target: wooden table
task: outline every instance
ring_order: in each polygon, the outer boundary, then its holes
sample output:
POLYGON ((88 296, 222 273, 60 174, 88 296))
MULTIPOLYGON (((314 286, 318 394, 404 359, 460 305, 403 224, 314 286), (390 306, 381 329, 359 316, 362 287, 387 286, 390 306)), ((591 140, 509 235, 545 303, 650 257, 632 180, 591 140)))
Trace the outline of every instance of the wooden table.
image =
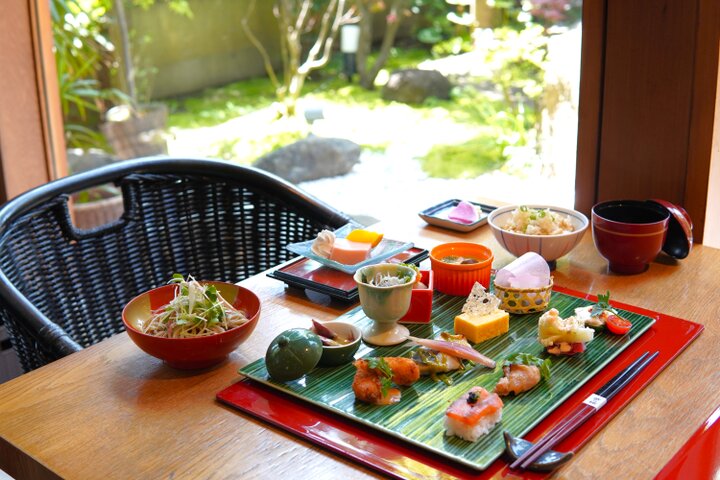
MULTIPOLYGON (((374 473, 215 402, 216 393, 238 380, 238 368, 262 356, 271 339, 289 327, 308 324, 311 317, 328 321, 347 310, 331 302, 313 303, 300 291, 288 289, 282 283, 260 274, 242 283, 260 296, 264 305, 259 326, 250 338, 225 363, 208 371, 190 373, 173 370, 139 350, 124 333, 0 386, 0 468, 16 478, 124 479, 177 478, 334 478, 352 479, 374 477, 374 473)), ((580 245, 569 255, 559 260, 554 276, 555 283, 576 290, 594 293, 610 290, 615 300, 705 324, 705 332, 579 452, 576 458, 556 474, 558 478, 652 478, 720 403, 720 368, 716 365, 720 350, 720 250, 696 245, 688 258, 678 262, 662 255, 644 274, 629 276, 609 274, 604 260, 596 253, 589 230, 580 245)), ((386 225, 383 229, 390 238, 410 239, 425 249, 446 241, 466 240, 484 243, 494 251, 496 269, 513 260, 494 240, 488 226, 466 235, 426 226, 419 218, 386 225)))

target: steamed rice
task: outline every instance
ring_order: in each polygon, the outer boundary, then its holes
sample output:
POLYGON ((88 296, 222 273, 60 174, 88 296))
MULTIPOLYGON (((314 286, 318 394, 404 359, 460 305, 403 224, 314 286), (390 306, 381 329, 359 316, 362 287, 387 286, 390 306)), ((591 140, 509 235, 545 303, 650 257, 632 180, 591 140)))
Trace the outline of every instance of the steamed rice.
POLYGON ((457 436, 467 441, 474 442, 479 438, 489 432, 502 418, 502 410, 497 410, 496 412, 482 419, 475 426, 470 426, 447 416, 445 418, 445 435, 450 436, 457 436))
POLYGON ((445 414, 445 425, 446 435, 459 437, 467 441, 474 442, 481 436, 486 434, 501 420, 503 403, 499 396, 495 393, 490 393, 482 387, 474 386, 449 406, 445 414))
POLYGON ((574 231, 574 227, 569 216, 550 211, 550 209, 535 209, 524 206, 520 206, 513 211, 507 223, 501 228, 512 232, 533 235, 555 235, 564 233, 574 231))

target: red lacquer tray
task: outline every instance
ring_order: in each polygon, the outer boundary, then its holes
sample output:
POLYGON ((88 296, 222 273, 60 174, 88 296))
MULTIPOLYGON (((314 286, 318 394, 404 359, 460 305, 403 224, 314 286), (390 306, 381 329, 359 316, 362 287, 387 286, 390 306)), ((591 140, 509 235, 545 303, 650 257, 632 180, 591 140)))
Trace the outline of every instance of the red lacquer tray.
POLYGON ((710 480, 720 478, 720 407, 718 407, 696 431, 658 474, 654 480, 670 480, 682 478, 689 478, 697 480, 710 480))
MULTIPOLYGON (((485 471, 479 472, 371 429, 267 387, 246 378, 217 393, 218 400, 280 428, 394 478, 441 478, 449 476, 460 478, 502 478, 509 476, 516 478, 543 478, 548 474, 510 471, 502 458, 496 461, 485 471)), ((561 451, 577 451, 649 383, 666 366, 703 331, 703 325, 613 301, 618 308, 655 318, 655 324, 598 374, 588 381, 566 401, 543 420, 524 438, 531 441, 538 439, 571 411, 589 395, 598 389, 645 351, 660 351, 659 356, 637 377, 602 409, 554 449, 561 451)), ((555 286, 553 290, 589 300, 595 297, 555 286)))
MULTIPOLYGON (((345 302, 357 302, 359 298, 357 285, 353 278, 353 275, 324 266, 311 259, 301 257, 292 260, 271 271, 267 275, 271 278, 283 281, 290 286, 315 291, 345 302)), ((386 260, 390 263, 411 263, 417 265, 429 256, 429 252, 423 248, 413 247, 386 260)))

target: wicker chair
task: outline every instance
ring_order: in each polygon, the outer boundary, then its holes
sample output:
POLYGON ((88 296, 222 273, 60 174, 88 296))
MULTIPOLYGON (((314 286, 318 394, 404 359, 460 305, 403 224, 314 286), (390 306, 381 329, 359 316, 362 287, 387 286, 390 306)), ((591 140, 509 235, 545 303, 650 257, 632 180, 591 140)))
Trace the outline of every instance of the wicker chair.
POLYGON ((283 180, 259 170, 211 160, 150 158, 123 162, 57 180, 23 194, 6 204, 0 211, 0 315, 8 330, 24 369, 28 371, 100 341, 123 330, 121 312, 124 305, 137 294, 163 284, 176 272, 192 275, 196 278, 236 282, 274 266, 295 256, 284 248, 289 243, 311 239, 321 228, 337 228, 350 220, 347 216, 309 196, 283 180), (72 224, 68 207, 69 194, 106 183, 115 183, 122 191, 125 211, 119 220, 90 230, 78 230, 72 224))

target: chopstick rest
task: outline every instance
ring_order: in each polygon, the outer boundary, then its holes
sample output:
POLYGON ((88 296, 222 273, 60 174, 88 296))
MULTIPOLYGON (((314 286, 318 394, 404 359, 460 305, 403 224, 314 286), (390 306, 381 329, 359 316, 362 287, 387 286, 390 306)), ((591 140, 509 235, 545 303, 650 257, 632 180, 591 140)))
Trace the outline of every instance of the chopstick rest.
MULTIPOLYGON (((547 450, 528 466, 528 470, 543 472, 549 472, 559 467, 568 461, 574 456, 574 452, 569 452, 565 453, 552 450, 547 450)), ((527 450, 533 446, 533 443, 518 437, 512 436, 508 431, 503 432, 507 455, 513 461, 521 457, 527 450)))
MULTIPOLYGON (((654 359, 658 356, 659 352, 655 351, 651 356, 647 351, 597 391, 589 396, 564 419, 543 436, 537 443, 531 445, 518 456, 513 454, 511 447, 518 444, 510 434, 505 435, 506 448, 510 456, 516 458, 509 466, 513 469, 533 469, 533 464, 536 468, 542 468, 542 463, 549 467, 553 463, 549 460, 556 457, 543 457, 555 445, 565 438, 603 407, 606 403, 631 381, 654 359)), ((569 457, 561 462, 555 462, 553 468, 558 467, 571 458, 569 457)), ((551 452, 558 455, 560 452, 551 452)))

